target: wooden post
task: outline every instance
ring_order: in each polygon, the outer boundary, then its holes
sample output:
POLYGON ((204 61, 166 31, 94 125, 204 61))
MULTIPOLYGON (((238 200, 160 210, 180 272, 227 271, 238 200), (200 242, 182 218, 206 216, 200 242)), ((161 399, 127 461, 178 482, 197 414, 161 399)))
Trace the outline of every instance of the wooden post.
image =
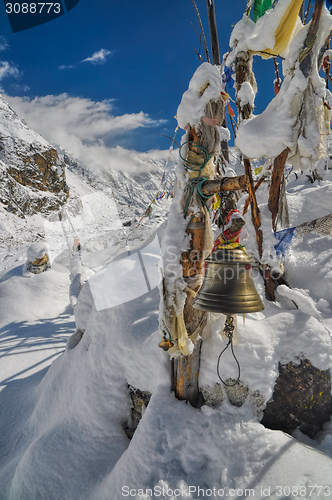
POLYGON ((263 237, 262 231, 260 228, 261 223, 260 220, 260 214, 258 206, 255 192, 255 188, 249 159, 245 158, 244 160, 245 172, 249 179, 249 198, 251 206, 251 212, 252 222, 255 229, 257 243, 259 252, 259 256, 262 257, 262 253, 263 237))
MULTIPOLYGON (((219 46, 217 29, 216 18, 215 13, 214 0, 207 0, 208 17, 209 23, 210 35, 212 55, 212 64, 220 66, 221 62, 219 46)), ((229 156, 228 143, 224 139, 221 143, 221 147, 222 159, 229 163, 229 156)), ((225 128, 227 128, 226 115, 222 125, 225 128)))
MULTIPOLYGON (((175 359, 172 367, 173 373, 172 377, 174 390, 175 394, 178 399, 189 401, 195 407, 200 404, 199 395, 198 377, 200 362, 200 355, 202 340, 200 339, 196 341, 193 353, 189 356, 181 356, 175 359)), ((195 216, 186 232, 191 235, 191 245, 190 249, 182 254, 183 266, 183 274, 184 278, 192 278, 203 274, 204 258, 204 238, 205 222, 195 216)), ((192 308, 192 304, 195 294, 200 289, 200 284, 194 289, 192 294, 188 293, 186 300, 183 314, 185 323, 189 337, 196 332, 201 334, 206 324, 207 317, 206 312, 192 308)), ((216 193, 222 191, 247 189, 249 185, 249 178, 245 175, 229 178, 228 177, 207 181, 202 185, 202 192, 206 195, 211 197, 216 193)))
POLYGON ((299 17, 300 17, 302 23, 303 23, 304 17, 304 11, 305 3, 303 0, 303 2, 300 9, 299 13, 299 17))
MULTIPOLYGON (((235 71, 236 79, 235 83, 236 93, 238 93, 243 83, 249 82, 256 91, 256 81, 252 69, 252 56, 251 52, 247 51, 245 52, 239 52, 236 58, 235 65, 235 71)), ((262 252, 263 236, 260 227, 260 215, 255 192, 255 188, 249 159, 244 158, 245 173, 249 180, 249 185, 248 189, 249 193, 249 199, 251 206, 251 214, 252 220, 255 230, 257 243, 260 257, 262 256, 262 252)), ((252 105, 246 104, 242 108, 239 99, 237 99, 238 115, 239 122, 250 117, 252 112, 252 105)))
POLYGON ((306 38, 304 44, 303 48, 300 54, 300 68, 304 76, 307 78, 311 72, 312 68, 312 50, 316 39, 320 21, 323 7, 325 2, 322 0, 316 0, 315 3, 313 15, 311 21, 306 38))
POLYGON ((325 53, 330 47, 330 40, 332 36, 332 29, 324 43, 323 47, 321 49, 318 58, 318 69, 320 70, 324 59, 325 53))
POLYGON ((197 407, 199 406, 199 391, 198 380, 200 364, 200 357, 202 341, 200 338, 195 345, 193 353, 189 356, 182 356, 176 359, 174 365, 174 376, 176 381, 175 390, 175 394, 178 399, 188 401, 192 406, 197 407))
MULTIPOLYGON (((252 53, 249 51, 242 51, 237 54, 235 62, 235 67, 236 83, 235 81, 236 95, 241 88, 241 87, 244 82, 249 82, 255 92, 257 88, 256 82, 252 68, 252 53)), ((250 117, 252 113, 252 106, 248 103, 241 107, 239 99, 237 97, 238 117, 239 122, 250 117)))
MULTIPOLYGON (((267 178, 263 175, 256 184, 254 188, 256 192, 260 186, 264 181, 267 178)), ((249 195, 245 202, 243 211, 243 215, 245 215, 249 207, 250 201, 249 195)))
POLYGON ((273 231, 276 231, 276 223, 279 207, 280 188, 285 165, 289 151, 288 147, 274 159, 274 167, 273 167, 271 183, 269 195, 268 205, 272 215, 272 225, 273 231))
POLYGON ((209 22, 210 34, 212 53, 212 60, 214 65, 221 65, 219 46, 218 39, 216 20, 214 4, 214 1, 210 0, 207 0, 208 18, 209 22))

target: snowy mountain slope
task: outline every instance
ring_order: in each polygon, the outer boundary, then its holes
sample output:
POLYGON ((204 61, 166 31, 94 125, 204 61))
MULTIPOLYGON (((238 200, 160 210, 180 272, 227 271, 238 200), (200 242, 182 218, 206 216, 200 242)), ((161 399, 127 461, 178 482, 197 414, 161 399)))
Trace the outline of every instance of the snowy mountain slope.
MULTIPOLYGON (((169 160, 164 178, 163 175, 165 162, 151 158, 147 158, 146 169, 138 168, 136 172, 132 172, 120 171, 109 168, 105 169, 102 174, 97 174, 93 171, 82 165, 75 159, 71 157, 63 150, 64 156, 64 160, 67 166, 67 170, 99 191, 104 191, 111 190, 116 203, 120 219, 125 222, 137 222, 145 212, 147 208, 159 191, 171 190, 174 182, 174 157, 169 160)), ((154 216, 165 216, 165 203, 160 211, 160 204, 156 203, 154 216)))
POLYGON ((22 216, 39 212, 47 214, 51 211, 58 210, 68 197, 68 188, 65 181, 65 171, 62 159, 54 148, 47 143, 40 135, 32 131, 27 125, 10 107, 2 96, 0 96, 0 169, 1 173, 0 190, 0 201, 8 210, 22 216))
POLYGON ((170 161, 163 182, 164 162, 147 157, 147 167, 146 172, 140 167, 136 173, 117 172, 111 169, 106 169, 102 178, 70 157, 62 150, 53 148, 42 137, 27 126, 1 97, 0 102, 0 169, 2 173, 0 181, 0 223, 1 230, 0 245, 0 272, 9 268, 25 260, 26 250, 30 243, 40 240, 50 239, 52 256, 68 268, 68 258, 76 235, 80 238, 83 253, 90 254, 110 248, 109 255, 113 255, 117 250, 114 245, 121 246, 127 237, 135 242, 136 246, 162 222, 168 210, 171 198, 155 202, 151 221, 145 218, 135 232, 133 229, 144 214, 159 190, 171 189, 173 162, 170 161))

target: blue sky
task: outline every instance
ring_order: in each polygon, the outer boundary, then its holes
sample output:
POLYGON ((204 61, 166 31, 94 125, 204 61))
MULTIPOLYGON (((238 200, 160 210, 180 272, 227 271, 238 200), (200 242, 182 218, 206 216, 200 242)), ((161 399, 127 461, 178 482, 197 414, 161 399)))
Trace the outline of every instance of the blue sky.
MULTIPOLYGON (((18 108, 33 128, 42 128, 47 134, 50 121, 60 128, 64 119, 68 130, 69 126, 80 128, 84 140, 89 141, 88 130, 82 131, 83 123, 102 122, 100 131, 96 129, 93 138, 102 140, 108 147, 119 147, 141 151, 153 149, 167 149, 171 142, 161 134, 172 136, 176 125, 174 118, 179 103, 193 73, 200 63, 194 51, 199 48, 199 40, 191 24, 199 31, 197 19, 191 0, 170 0, 166 2, 147 0, 81 0, 76 7, 61 17, 41 26, 13 34, 4 7, 0 5, 0 45, 1 50, 0 85, 4 93, 13 97, 39 98, 28 105, 26 101, 16 100, 18 108)), ((242 17, 246 2, 242 0, 216 0, 215 4, 221 53, 227 52, 230 33, 234 24, 242 17)), ((254 67, 258 84, 258 94, 256 100, 256 113, 260 113, 273 96, 274 67, 272 60, 262 62, 257 56, 254 67)), ((208 28, 206 0, 196 0, 207 37, 208 28)))

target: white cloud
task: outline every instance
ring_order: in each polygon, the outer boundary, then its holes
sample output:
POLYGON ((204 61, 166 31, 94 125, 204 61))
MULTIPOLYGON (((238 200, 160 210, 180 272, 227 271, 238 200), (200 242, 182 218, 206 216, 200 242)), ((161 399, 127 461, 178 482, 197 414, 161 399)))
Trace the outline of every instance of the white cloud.
POLYGON ((111 115, 112 107, 111 101, 96 102, 76 97, 71 97, 66 94, 56 96, 52 95, 31 99, 20 97, 5 97, 18 115, 25 119, 29 126, 51 143, 67 150, 84 165, 100 174, 106 173, 109 167, 119 170, 135 171, 143 169, 147 170, 149 157, 159 161, 166 158, 168 153, 160 150, 147 153, 141 153, 127 150, 119 146, 110 148, 105 143, 109 137, 113 137, 117 134, 122 134, 141 127, 160 125, 163 121, 154 121, 144 112, 115 116, 111 115))
POLYGON ((23 85, 18 84, 14 83, 12 85, 11 83, 11 88, 15 89, 15 91, 22 92, 26 92, 31 89, 30 88, 29 86, 23 84, 23 85))
POLYGON ((97 52, 95 52, 92 56, 85 59, 76 64, 62 65, 61 65, 57 68, 61 70, 67 69, 71 69, 76 67, 80 64, 82 63, 89 62, 93 64, 104 64, 106 61, 107 57, 112 56, 114 52, 115 51, 111 51, 104 49, 102 49, 97 52))
POLYGON ((9 45, 7 41, 4 36, 0 36, 0 51, 5 50, 7 50, 9 47, 9 45))
POLYGON ((0 61, 0 81, 5 78, 8 77, 12 76, 16 78, 20 76, 19 70, 13 65, 12 65, 7 61, 0 61))
POLYGON ((75 67, 75 65, 61 65, 60 64, 59 69, 63 70, 64 69, 71 69, 75 67))
POLYGON ((105 49, 102 49, 97 52, 95 52, 92 56, 85 59, 81 62, 90 62, 93 64, 101 64, 105 63, 108 56, 112 55, 113 52, 111 52, 105 49))

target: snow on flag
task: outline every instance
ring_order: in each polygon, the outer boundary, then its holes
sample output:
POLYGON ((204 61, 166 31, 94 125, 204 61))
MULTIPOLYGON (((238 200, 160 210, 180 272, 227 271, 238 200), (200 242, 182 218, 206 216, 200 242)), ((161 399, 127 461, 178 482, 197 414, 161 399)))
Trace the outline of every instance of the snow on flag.
POLYGON ((16 33, 22 31, 44 24, 61 16, 72 9, 78 4, 79 0, 57 0, 56 2, 48 3, 33 1, 19 0, 15 0, 11 2, 4 0, 5 10, 8 16, 13 33, 16 33))
POLYGON ((165 222, 159 228, 141 248, 132 252, 125 252, 119 256, 104 269, 89 279, 89 283, 91 291, 97 311, 103 310, 123 304, 136 299, 156 288, 159 283, 159 275, 158 266, 161 255, 161 247, 160 249, 161 236, 165 228, 165 222))

